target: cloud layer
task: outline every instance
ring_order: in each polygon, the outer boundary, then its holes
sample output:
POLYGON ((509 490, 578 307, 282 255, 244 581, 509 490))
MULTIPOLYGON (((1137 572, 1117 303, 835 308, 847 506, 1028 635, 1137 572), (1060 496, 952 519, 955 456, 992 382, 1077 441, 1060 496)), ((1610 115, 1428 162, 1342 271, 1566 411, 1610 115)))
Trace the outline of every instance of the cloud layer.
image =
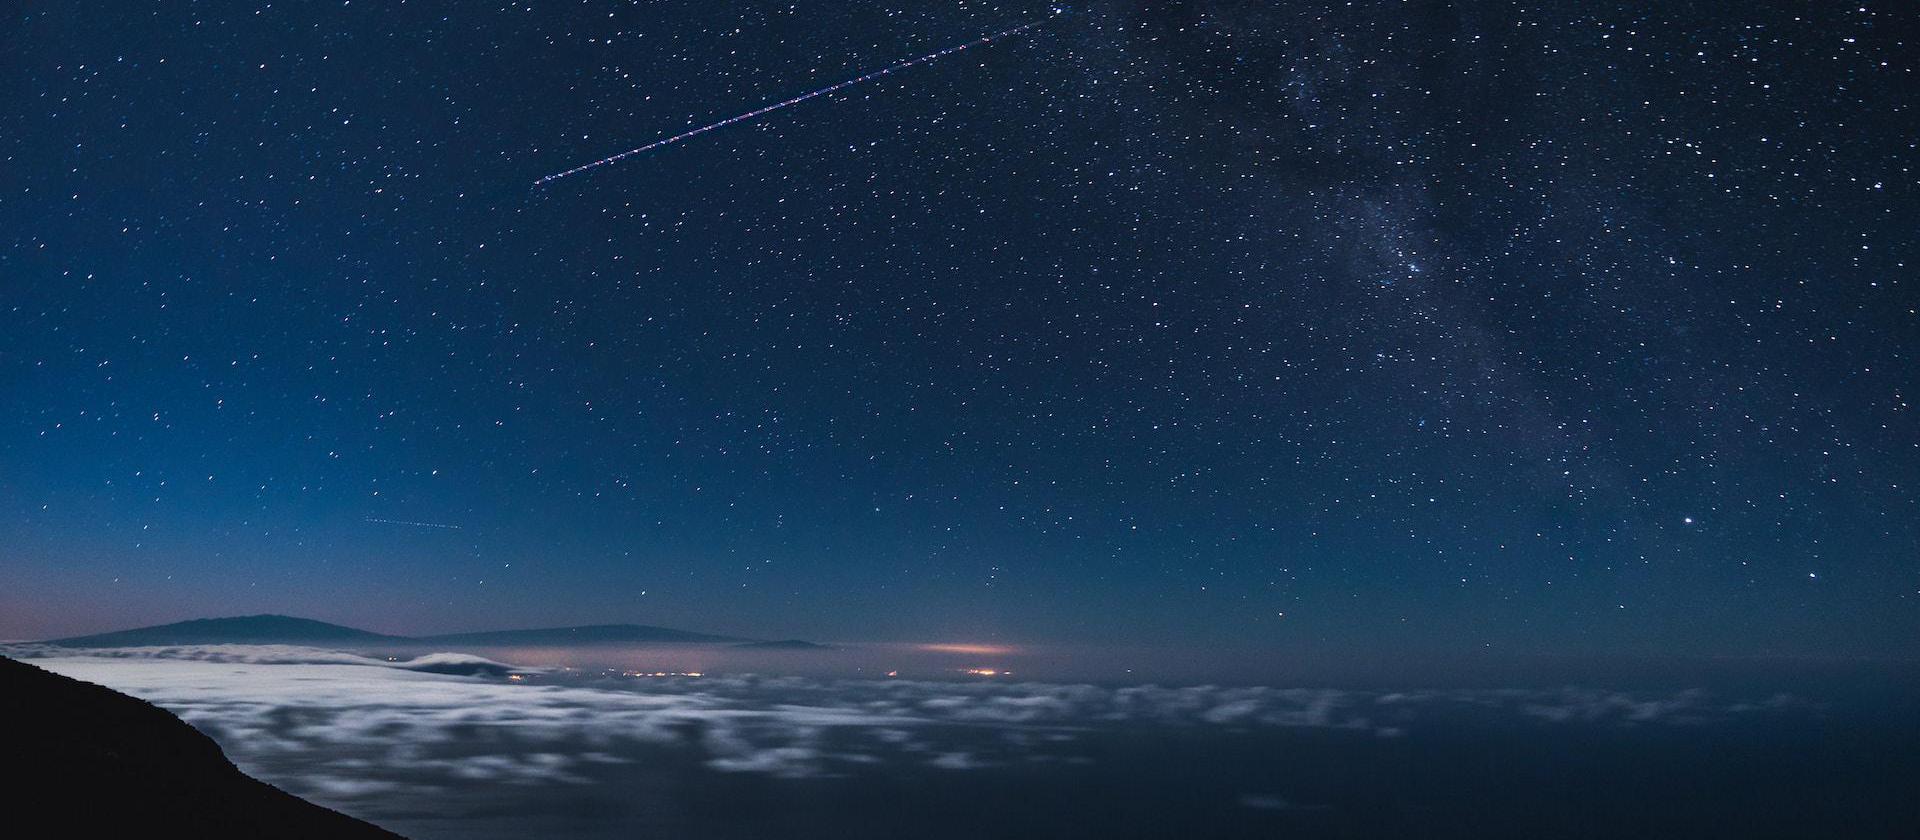
MULTIPOLYGON (((1823 745, 1846 708, 1779 695, 1740 698, 1707 691, 1631 692, 1581 688, 1383 692, 1314 688, 1058 684, 990 678, 955 681, 833 679, 736 675, 663 677, 520 668, 476 657, 440 654, 400 661, 298 647, 175 647, 83 651, 17 646, 0 652, 156 702, 212 735, 245 771, 300 795, 421 838, 700 836, 717 840, 756 837, 1166 836, 1169 832, 1214 837, 1325 836, 1393 836, 1419 832, 1395 815, 1450 814, 1455 821, 1608 813, 1624 828, 1662 796, 1711 777, 1759 827, 1800 813, 1783 811, 1792 791, 1831 782, 1848 791, 1906 790, 1893 781, 1912 755, 1898 728, 1872 763, 1823 745), (1537 801, 1505 810, 1493 806, 1518 788, 1537 801)), ((1904 797, 1872 793, 1883 814, 1899 813, 1904 797)))
POLYGON ((1790 697, 1730 703, 1696 690, 1658 696, 1580 689, 1376 693, 1330 689, 1250 687, 1112 687, 995 681, 819 680, 796 677, 558 677, 461 654, 440 654, 391 662, 342 652, 287 646, 187 646, 75 651, 47 647, 9 650, 50 669, 149 699, 213 735, 241 762, 282 767, 302 756, 316 757, 294 784, 338 797, 375 795, 424 781, 586 784, 592 765, 631 762, 635 753, 664 749, 690 753, 711 770, 790 777, 826 776, 853 765, 898 761, 961 772, 1016 762, 1080 760, 1071 746, 1088 732, 1122 727, 1338 729, 1387 738, 1463 715, 1510 725, 1668 726, 1698 724, 1795 705, 1790 697))

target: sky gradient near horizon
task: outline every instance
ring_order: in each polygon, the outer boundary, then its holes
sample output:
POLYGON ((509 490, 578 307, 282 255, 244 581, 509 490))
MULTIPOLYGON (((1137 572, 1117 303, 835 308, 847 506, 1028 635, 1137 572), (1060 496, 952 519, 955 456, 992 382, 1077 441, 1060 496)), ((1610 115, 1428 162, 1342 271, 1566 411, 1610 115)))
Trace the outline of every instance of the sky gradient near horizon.
POLYGON ((1261 647, 1340 652, 1909 656, 1920 629, 1920 430, 1915 418, 1916 12, 1875 5, 1604 3, 1089 3, 1014 36, 531 190, 536 178, 1050 14, 1043 4, 528 3, 449 10, 434 4, 66 4, 29 0, 0 29, 0 325, 0 638, 39 638, 212 615, 287 612, 396 634, 625 621, 772 638, 1261 647))

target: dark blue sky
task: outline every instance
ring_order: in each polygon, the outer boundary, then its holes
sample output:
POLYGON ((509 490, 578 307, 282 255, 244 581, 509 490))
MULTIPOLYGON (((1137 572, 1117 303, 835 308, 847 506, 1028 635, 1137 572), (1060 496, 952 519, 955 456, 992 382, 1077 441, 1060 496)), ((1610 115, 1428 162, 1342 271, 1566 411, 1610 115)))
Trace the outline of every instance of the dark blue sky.
POLYGON ((1023 34, 531 191, 535 178, 1047 14, 1044 5, 646 3, 71 4, 33 1, 9 8, 0 42, 0 638, 54 635, 204 615, 277 610, 399 633, 614 620, 809 638, 1109 643, 1374 653, 1395 650, 1851 656, 1909 654, 1920 631, 1920 425, 1915 422, 1916 21, 1911 10, 1834 4, 1182 3, 1086 5, 1023 34))

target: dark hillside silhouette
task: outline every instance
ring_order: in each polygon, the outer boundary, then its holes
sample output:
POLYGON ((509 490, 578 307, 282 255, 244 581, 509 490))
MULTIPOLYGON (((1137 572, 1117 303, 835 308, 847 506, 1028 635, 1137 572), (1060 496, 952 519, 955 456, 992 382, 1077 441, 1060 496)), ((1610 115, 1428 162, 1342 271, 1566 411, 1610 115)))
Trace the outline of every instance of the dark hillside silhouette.
POLYGON ((399 835, 308 802, 243 774, 228 760, 214 741, 168 712, 136 698, 0 656, 0 725, 11 778, 6 787, 10 823, 47 825, 45 837, 107 837, 260 838, 352 840, 359 838, 393 840, 399 835))

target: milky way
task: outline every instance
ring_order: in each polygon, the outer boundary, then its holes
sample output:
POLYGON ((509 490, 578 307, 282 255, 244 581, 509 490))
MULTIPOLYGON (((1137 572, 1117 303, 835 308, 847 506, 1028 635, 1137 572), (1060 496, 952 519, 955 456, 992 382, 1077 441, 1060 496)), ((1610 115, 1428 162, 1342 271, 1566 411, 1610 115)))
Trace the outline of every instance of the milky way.
POLYGON ((210 615, 289 612, 394 633, 623 622, 720 629, 754 638, 1255 651, 1223 668, 1551 653, 1882 656, 1920 638, 1920 422, 1914 268, 1920 262, 1915 5, 1523 2, 1087 2, 1056 16, 1045 5, 657 2, 474 5, 455 16, 417 4, 27 4, 0 39, 0 635, 44 639, 210 615))

